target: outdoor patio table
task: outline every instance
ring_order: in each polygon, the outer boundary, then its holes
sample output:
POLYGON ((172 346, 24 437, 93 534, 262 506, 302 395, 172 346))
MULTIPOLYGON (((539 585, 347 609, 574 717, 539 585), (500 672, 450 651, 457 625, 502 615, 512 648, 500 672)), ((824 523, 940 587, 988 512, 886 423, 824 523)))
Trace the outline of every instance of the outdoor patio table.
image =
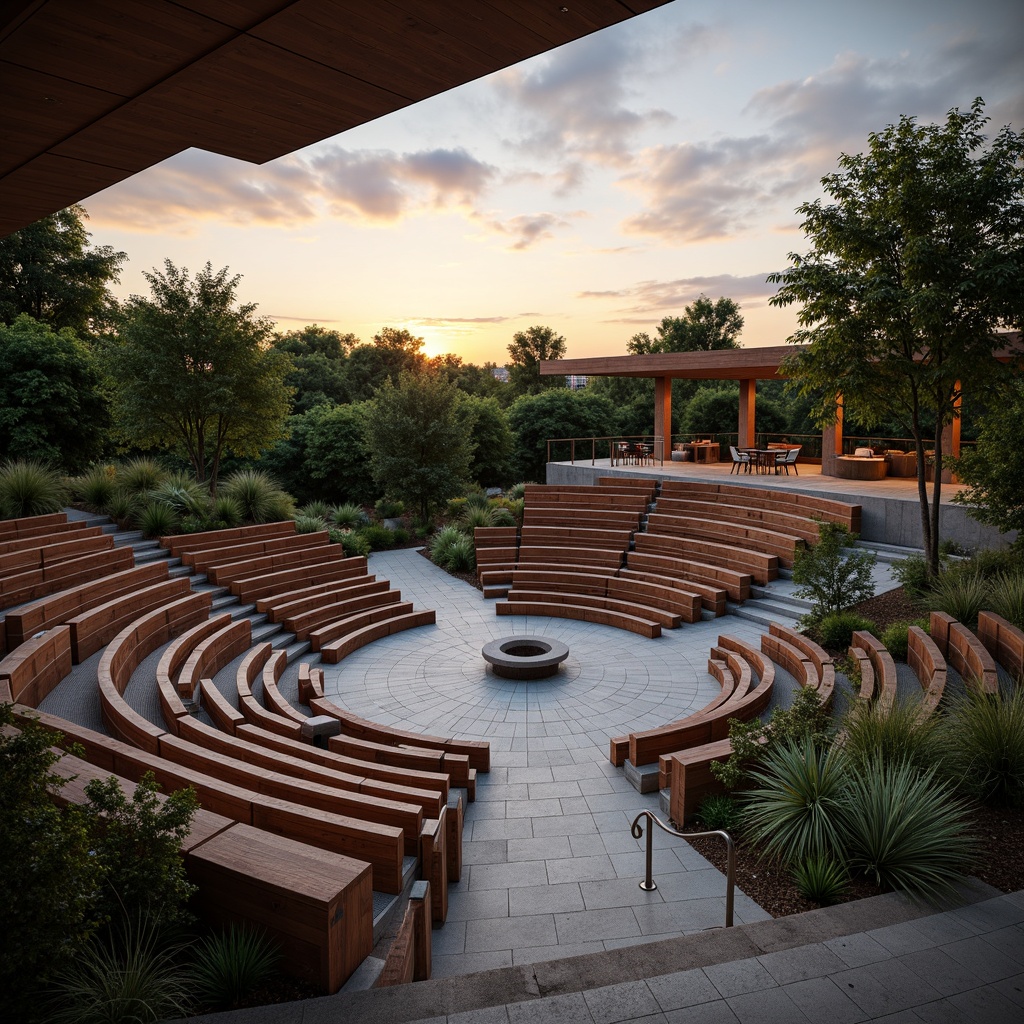
POLYGON ((688 442, 683 447, 691 451, 693 462, 716 463, 720 461, 720 444, 711 442, 688 442))
POLYGON ((748 455, 756 473, 765 473, 775 466, 775 460, 778 453, 776 449, 745 448, 741 448, 737 450, 748 455))

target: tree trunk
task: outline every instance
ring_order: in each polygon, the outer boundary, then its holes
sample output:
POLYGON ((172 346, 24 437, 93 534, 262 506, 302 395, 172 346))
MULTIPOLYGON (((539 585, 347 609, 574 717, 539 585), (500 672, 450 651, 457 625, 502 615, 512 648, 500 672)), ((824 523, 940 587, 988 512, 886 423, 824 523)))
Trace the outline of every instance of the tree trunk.
POLYGON ((933 576, 938 576, 940 568, 939 555, 940 531, 940 505, 943 463, 942 440, 943 424, 940 416, 936 421, 934 444, 934 467, 930 543, 928 550, 929 569, 933 576))

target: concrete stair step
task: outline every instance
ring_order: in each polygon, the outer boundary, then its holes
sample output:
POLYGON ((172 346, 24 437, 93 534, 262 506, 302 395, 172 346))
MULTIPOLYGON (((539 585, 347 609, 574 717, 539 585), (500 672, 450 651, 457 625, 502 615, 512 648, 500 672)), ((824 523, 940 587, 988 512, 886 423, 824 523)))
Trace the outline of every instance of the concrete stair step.
POLYGON ((774 604, 792 607, 797 612, 801 614, 811 611, 813 607, 813 602, 797 597, 792 594, 782 593, 769 587, 755 585, 751 587, 752 600, 765 601, 774 604))
POLYGON ((798 610, 789 605, 759 600, 749 600, 741 605, 727 601, 727 610, 731 614, 766 627, 770 626, 774 622, 789 625, 794 624, 800 614, 798 610))
MULTIPOLYGON (((302 657, 312 650, 311 643, 309 640, 301 641, 295 641, 294 640, 283 647, 286 652, 287 663, 290 664, 302 657)), ((318 661, 320 655, 315 655, 318 661)), ((287 634, 292 636, 294 634, 287 634)))
POLYGON ((292 635, 284 633, 283 627, 277 623, 263 622, 253 626, 251 637, 251 642, 253 646, 260 643, 277 641, 282 635, 287 636, 292 635))

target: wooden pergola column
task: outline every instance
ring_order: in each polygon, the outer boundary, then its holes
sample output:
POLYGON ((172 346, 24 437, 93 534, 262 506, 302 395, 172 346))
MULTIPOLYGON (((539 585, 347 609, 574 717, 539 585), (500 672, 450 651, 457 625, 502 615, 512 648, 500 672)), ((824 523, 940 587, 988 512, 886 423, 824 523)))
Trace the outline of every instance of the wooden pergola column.
POLYGON ((664 460, 671 449, 672 415, 672 378, 665 376, 655 377, 654 423, 655 445, 654 458, 660 461, 664 460))
POLYGON ((756 379, 740 379, 738 434, 738 447, 753 448, 756 444, 756 421, 755 417, 756 397, 756 379))

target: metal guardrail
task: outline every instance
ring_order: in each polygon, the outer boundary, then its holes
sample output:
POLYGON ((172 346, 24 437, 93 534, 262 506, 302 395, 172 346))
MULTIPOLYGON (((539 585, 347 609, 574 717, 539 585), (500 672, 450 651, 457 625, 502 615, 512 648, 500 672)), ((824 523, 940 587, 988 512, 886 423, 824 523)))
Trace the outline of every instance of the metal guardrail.
POLYGON ((725 840, 727 852, 725 928, 733 927, 734 921, 735 857, 735 845, 728 833, 721 830, 685 834, 666 824, 649 810, 644 810, 637 815, 631 826, 631 833, 634 839, 641 839, 644 834, 644 828, 640 821, 645 817, 649 820, 646 848, 646 875, 644 880, 639 883, 639 887, 647 891, 657 890, 657 885, 653 878, 653 826, 657 826, 668 834, 684 839, 701 838, 719 836, 725 840))

